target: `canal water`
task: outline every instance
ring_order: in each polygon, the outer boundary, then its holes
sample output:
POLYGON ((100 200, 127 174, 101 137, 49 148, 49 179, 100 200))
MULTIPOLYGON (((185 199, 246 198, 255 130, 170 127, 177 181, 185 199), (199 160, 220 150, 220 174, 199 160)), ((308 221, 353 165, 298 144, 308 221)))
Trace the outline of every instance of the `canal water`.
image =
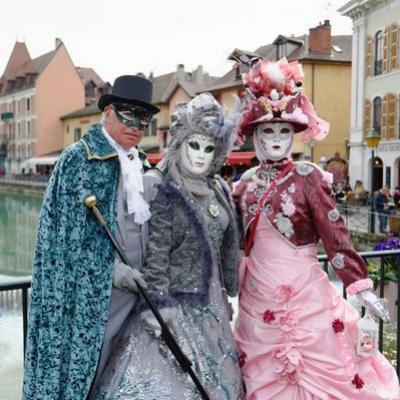
MULTIPOLYGON (((38 218, 42 201, 41 196, 30 196, 18 194, 0 192, 0 281, 5 283, 9 280, 31 275, 38 218)), ((2 292, 0 296, 0 400, 21 400, 23 354, 22 314, 20 293, 15 292, 2 292)))

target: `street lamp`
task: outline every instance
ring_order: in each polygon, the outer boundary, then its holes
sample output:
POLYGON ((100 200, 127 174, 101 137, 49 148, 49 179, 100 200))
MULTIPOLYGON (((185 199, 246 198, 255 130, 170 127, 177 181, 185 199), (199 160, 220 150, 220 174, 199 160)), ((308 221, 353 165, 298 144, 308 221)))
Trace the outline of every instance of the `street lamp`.
POLYGON ((374 171, 375 155, 374 151, 378 146, 381 138, 380 133, 375 130, 371 130, 365 138, 367 145, 371 150, 372 155, 371 156, 371 197, 370 195, 371 201, 371 212, 369 222, 369 228, 370 232, 374 233, 375 231, 374 196, 374 171))

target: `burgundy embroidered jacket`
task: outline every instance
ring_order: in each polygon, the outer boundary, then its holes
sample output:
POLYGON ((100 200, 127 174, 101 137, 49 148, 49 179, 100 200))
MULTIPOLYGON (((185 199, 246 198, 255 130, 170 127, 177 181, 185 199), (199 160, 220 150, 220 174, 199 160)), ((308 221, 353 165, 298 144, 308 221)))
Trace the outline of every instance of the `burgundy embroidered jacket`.
MULTIPOLYGON (((271 191, 263 211, 275 229, 287 240, 296 247, 317 243, 321 239, 324 245, 328 258, 346 287, 355 282, 368 277, 367 269, 364 262, 354 249, 346 226, 336 207, 336 201, 331 187, 332 175, 322 170, 314 164, 307 162, 294 163, 292 170, 281 179, 275 189, 271 191)), ((236 185, 233 194, 243 215, 246 233, 254 220, 258 206, 258 202, 263 196, 267 188, 267 182, 272 182, 287 163, 276 163, 271 165, 266 164, 247 171, 236 185)))

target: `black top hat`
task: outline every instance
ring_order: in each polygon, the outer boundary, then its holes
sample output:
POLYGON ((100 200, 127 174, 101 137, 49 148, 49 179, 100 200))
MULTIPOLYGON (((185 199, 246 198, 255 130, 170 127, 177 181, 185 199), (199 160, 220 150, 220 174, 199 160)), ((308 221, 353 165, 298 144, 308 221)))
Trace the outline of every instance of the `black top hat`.
POLYGON ((116 78, 111 93, 102 95, 98 102, 98 107, 102 112, 106 106, 114 102, 125 103, 142 106, 154 114, 158 113, 160 109, 151 104, 152 98, 152 83, 147 79, 139 76, 126 75, 116 78))

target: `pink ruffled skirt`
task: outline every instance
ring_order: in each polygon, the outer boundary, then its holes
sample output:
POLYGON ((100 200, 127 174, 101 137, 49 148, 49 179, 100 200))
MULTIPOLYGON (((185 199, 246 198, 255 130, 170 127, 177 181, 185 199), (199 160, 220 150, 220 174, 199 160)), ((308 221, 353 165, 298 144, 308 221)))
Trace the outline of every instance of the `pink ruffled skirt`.
POLYGON ((359 357, 355 352, 358 312, 340 296, 317 261, 317 251, 314 245, 296 249, 282 237, 270 224, 266 218, 261 217, 254 244, 243 278, 236 331, 243 377, 246 385, 248 400, 309 400, 313 399, 330 400, 376 400, 381 399, 396 400, 400 398, 398 379, 394 369, 381 354, 374 357, 359 357))

